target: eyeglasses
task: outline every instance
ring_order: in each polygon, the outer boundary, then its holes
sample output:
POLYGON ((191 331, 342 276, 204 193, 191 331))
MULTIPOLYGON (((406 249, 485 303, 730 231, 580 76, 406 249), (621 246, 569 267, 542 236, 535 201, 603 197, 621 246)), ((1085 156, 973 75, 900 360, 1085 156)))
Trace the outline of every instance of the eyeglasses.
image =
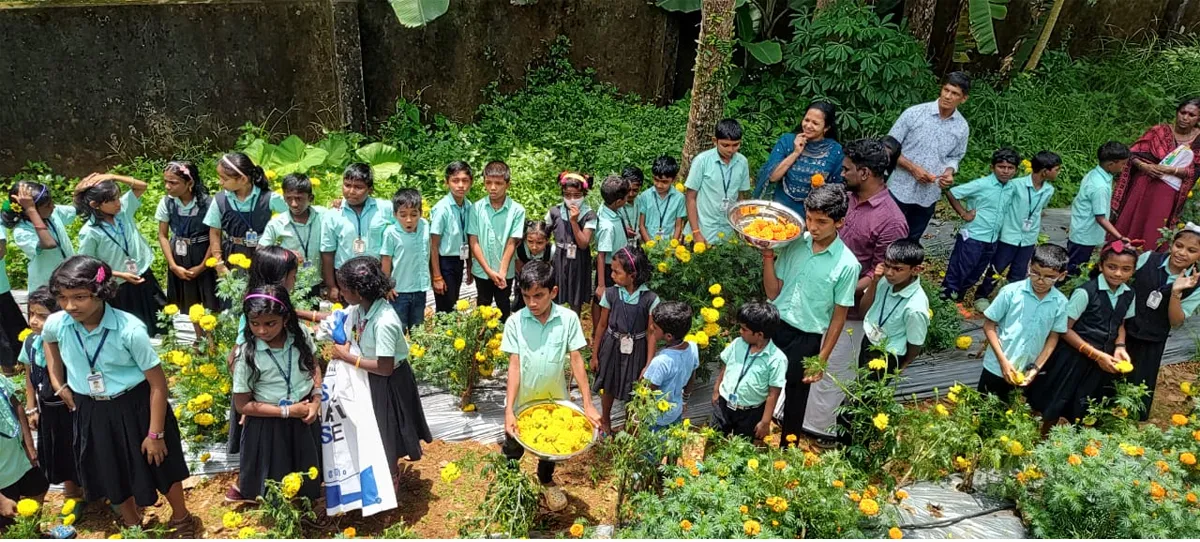
POLYGON ((1047 283, 1047 282, 1052 283, 1056 282, 1059 279, 1060 275, 1043 275, 1035 273, 1030 273, 1029 277, 1031 281, 1047 283))

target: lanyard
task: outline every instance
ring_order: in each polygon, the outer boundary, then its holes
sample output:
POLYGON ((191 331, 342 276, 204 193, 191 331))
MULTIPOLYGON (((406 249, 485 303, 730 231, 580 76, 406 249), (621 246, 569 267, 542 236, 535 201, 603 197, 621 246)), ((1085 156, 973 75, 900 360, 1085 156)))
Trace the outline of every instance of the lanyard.
POLYGON ((313 218, 313 214, 310 209, 309 217, 309 221, 306 225, 307 229, 307 235, 304 241, 300 241, 300 234, 295 224, 294 220, 289 219, 289 223, 295 234, 299 243, 301 244, 305 258, 307 259, 309 255, 308 248, 310 245, 313 227, 312 222, 313 218))
POLYGON ((250 222, 253 217, 253 214, 257 207, 257 202, 261 193, 256 194, 252 197, 248 211, 243 211, 239 206, 236 194, 229 192, 227 198, 229 205, 236 213, 236 217, 246 226, 249 231, 254 231, 257 235, 257 231, 250 222))
POLYGON ((660 206, 659 198, 656 197, 655 202, 655 207, 658 214, 658 222, 659 220, 658 231, 660 232, 664 231, 664 227, 665 211, 668 210, 671 199, 673 195, 671 192, 668 192, 667 197, 662 199, 662 202, 660 206))
POLYGON ((52 237, 55 241, 58 249, 62 258, 65 259, 67 256, 62 246, 62 243, 52 217, 52 218, 47 221, 47 224, 49 228, 49 232, 52 237))
POLYGON ((272 350, 269 348, 265 351, 269 356, 276 367, 284 378, 287 391, 286 400, 290 401, 292 396, 292 348, 288 348, 286 360, 287 370, 285 371, 283 366, 279 362, 272 350))
POLYGON ((892 294, 888 293, 885 293, 881 302, 881 307, 878 322, 879 327, 882 329, 886 322, 890 317, 903 303, 903 299, 898 299, 896 305, 894 305, 891 311, 884 315, 884 311, 886 311, 887 301, 888 297, 892 294))
POLYGON ((102 349, 111 330, 106 328, 94 353, 89 355, 85 344, 77 329, 73 329, 73 331, 89 365, 91 372, 95 373, 95 367, 102 349))
POLYGON ((462 241, 464 245, 468 243, 467 228, 467 214, 464 199, 464 204, 460 206, 451 205, 458 208, 458 212, 461 229, 462 241))
POLYGON ((717 162, 719 171, 721 172, 723 183, 723 189, 722 198, 729 198, 729 190, 732 180, 732 157, 731 159, 728 168, 722 167, 723 162, 718 156, 717 162), (728 175, 725 174, 728 170, 728 175))
MULTIPOLYGON (((5 416, 6 420, 11 415, 12 432, 11 434, 6 431, 0 431, 0 438, 13 439, 17 437, 20 431, 19 426, 19 419, 16 408, 13 404, 11 399, 6 390, 0 386, 0 400, 7 404, 8 408, 9 416, 5 416)), ((8 422, 3 425, 7 426, 8 422)))
POLYGON ((128 250, 128 239, 125 235, 123 226, 119 217, 114 217, 115 228, 117 229, 122 241, 119 244, 114 236, 109 233, 105 227, 105 223, 100 221, 99 226, 100 231, 114 243, 121 247, 122 250, 128 259, 132 260, 134 259, 128 250))
POLYGON ((363 209, 361 213, 355 210, 347 205, 350 209, 356 216, 356 224, 357 238, 362 239, 361 223, 363 216, 367 211, 367 207, 370 200, 369 198, 363 205, 363 209))
MULTIPOLYGON (((181 204, 180 205, 174 201, 170 200, 173 205, 176 209, 176 213, 169 213, 168 225, 176 238, 184 238, 189 237, 186 235, 188 227, 188 223, 180 224, 177 229, 175 222, 170 219, 177 217, 182 220, 195 215, 186 215, 182 213, 187 212, 181 204)), ((193 198, 193 205, 198 205, 197 201, 193 198)))
POLYGON ((1032 198, 1032 186, 1027 186, 1027 197, 1030 203, 1030 208, 1027 217, 1027 221, 1031 221, 1033 216, 1036 211, 1037 207, 1041 205, 1044 199, 1045 198, 1039 198, 1038 203, 1035 205, 1032 198))
POLYGON ((736 395, 741 382, 753 365, 753 362, 757 361, 758 357, 757 355, 753 358, 750 357, 750 346, 748 344, 747 349, 743 359, 743 364, 741 372, 733 390, 732 395, 736 395))
POLYGON ((617 213, 622 223, 623 229, 622 235, 625 235, 625 231, 629 230, 629 226, 626 220, 625 214, 623 210, 617 211, 617 213))

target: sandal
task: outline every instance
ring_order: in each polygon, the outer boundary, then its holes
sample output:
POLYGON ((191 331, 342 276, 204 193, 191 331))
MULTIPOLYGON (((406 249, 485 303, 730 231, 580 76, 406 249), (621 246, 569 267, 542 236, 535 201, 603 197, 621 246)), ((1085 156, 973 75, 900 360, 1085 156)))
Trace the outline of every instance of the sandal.
POLYGON ((57 525, 46 532, 43 538, 52 539, 75 539, 78 533, 73 526, 57 525))
POLYGON ((199 518, 193 514, 189 513, 188 515, 178 520, 172 520, 167 523, 168 530, 174 532, 177 538, 188 539, 195 539, 200 531, 201 523, 199 518))

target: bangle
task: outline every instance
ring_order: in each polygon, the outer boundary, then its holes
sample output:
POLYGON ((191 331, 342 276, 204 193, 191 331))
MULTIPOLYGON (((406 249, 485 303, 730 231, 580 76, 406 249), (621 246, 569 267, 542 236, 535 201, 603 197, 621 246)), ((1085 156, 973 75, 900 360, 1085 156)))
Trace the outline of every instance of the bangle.
POLYGON ((65 383, 64 385, 57 389, 54 394, 56 396, 61 396, 62 391, 68 387, 65 383))
POLYGON ((1122 348, 1126 347, 1126 343, 1115 343, 1114 347, 1115 346, 1117 348, 1122 348))
POLYGON ((285 405, 284 405, 282 406, 281 407, 281 418, 288 418, 289 416, 289 406, 285 405))
POLYGON ((355 367, 359 369, 362 358, 363 357, 359 356, 356 358, 355 367))
POLYGON ((27 408, 29 409, 25 409, 25 416, 29 416, 37 412, 37 408, 27 408))

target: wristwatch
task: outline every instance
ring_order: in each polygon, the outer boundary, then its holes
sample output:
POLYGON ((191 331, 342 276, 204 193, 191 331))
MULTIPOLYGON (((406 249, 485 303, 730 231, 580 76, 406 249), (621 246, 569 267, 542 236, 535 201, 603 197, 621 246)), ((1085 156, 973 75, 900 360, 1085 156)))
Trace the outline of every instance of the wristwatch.
POLYGON ((152 440, 161 440, 165 437, 163 432, 158 432, 148 431, 147 437, 152 440))

